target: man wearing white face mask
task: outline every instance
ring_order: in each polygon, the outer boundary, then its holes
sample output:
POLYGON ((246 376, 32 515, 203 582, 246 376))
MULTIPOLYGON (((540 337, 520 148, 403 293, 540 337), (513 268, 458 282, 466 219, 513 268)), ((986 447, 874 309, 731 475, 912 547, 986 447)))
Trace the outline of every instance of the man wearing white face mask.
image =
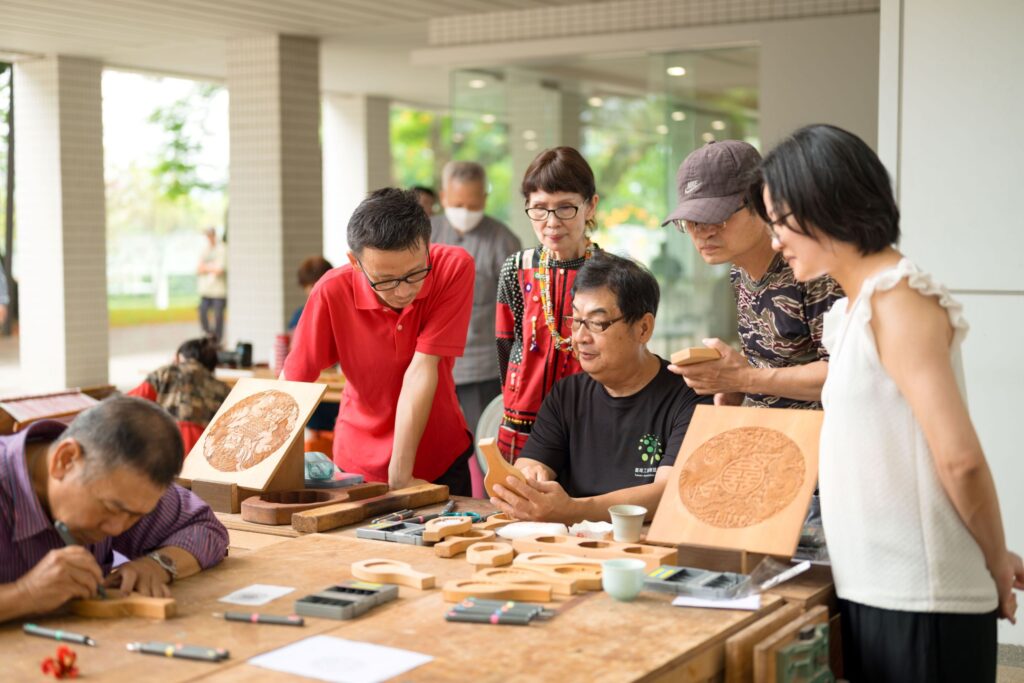
POLYGON ((462 247, 474 258, 476 269, 473 309, 464 355, 456 360, 454 374, 457 395, 470 430, 475 430, 480 414, 490 401, 501 393, 498 364, 494 348, 497 282, 502 265, 509 255, 522 249, 521 242, 506 225, 484 213, 487 196, 487 180, 484 168, 476 162, 452 161, 443 168, 440 201, 444 213, 432 216, 432 242, 462 247))

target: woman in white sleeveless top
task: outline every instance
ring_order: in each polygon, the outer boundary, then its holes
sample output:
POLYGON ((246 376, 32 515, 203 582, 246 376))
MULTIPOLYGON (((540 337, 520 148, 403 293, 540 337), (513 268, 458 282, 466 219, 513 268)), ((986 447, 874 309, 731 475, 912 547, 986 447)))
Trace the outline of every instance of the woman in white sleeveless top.
POLYGON ((940 284, 897 251, 899 216, 886 170, 874 152, 859 138, 834 126, 814 125, 798 130, 765 157, 761 169, 762 190, 752 199, 773 234, 773 248, 781 252, 800 281, 831 274, 847 294, 825 316, 823 342, 831 356, 822 396, 825 415, 820 442, 820 486, 822 515, 840 607, 845 674, 852 682, 995 681, 997 617, 1013 619, 1016 608, 1014 588, 1024 589, 1022 558, 1007 551, 995 487, 965 403, 959 346, 968 328, 959 305, 940 284))

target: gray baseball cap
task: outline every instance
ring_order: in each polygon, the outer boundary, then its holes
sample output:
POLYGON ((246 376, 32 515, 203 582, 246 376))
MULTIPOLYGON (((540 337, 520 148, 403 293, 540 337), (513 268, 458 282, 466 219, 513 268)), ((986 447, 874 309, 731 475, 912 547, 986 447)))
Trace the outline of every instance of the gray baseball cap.
POLYGON ((728 219, 741 205, 750 180, 750 174, 761 162, 761 155, 751 144, 737 140, 712 141, 690 154, 678 168, 677 179, 678 205, 663 222, 663 226, 676 219, 708 224, 721 223, 728 219))

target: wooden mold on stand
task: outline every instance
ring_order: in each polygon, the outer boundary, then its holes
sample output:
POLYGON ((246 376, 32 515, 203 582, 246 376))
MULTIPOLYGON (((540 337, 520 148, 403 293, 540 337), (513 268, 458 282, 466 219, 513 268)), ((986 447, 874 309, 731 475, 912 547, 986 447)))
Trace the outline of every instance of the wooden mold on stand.
POLYGON ((664 564, 676 564, 678 555, 676 549, 648 545, 586 539, 582 537, 538 535, 520 538, 513 540, 513 546, 517 552, 551 552, 600 560, 624 558, 639 559, 644 561, 648 572, 664 564))
POLYGON ((469 579, 467 580, 451 580, 446 582, 443 587, 443 598, 449 602, 459 602, 474 597, 479 598, 537 602, 550 602, 552 595, 552 586, 544 584, 528 584, 498 583, 469 579))
POLYGON ((326 390, 326 385, 308 383, 244 378, 239 380, 185 460, 181 475, 182 480, 190 483, 192 490, 218 512, 239 513, 243 499, 264 493, 301 490, 304 486, 304 427, 326 390))
POLYGON ((445 501, 449 498, 447 486, 434 484, 422 484, 401 489, 394 490, 380 496, 364 500, 328 505, 311 510, 295 513, 292 517, 291 524, 293 529, 301 533, 312 533, 321 532, 358 523, 364 520, 406 508, 412 509, 445 501))
POLYGON ((244 521, 268 525, 286 525, 291 523, 292 514, 318 508, 327 505, 361 500, 381 495, 387 492, 388 488, 387 484, 377 482, 354 485, 343 489, 307 489, 287 491, 276 491, 250 497, 241 502, 241 516, 244 521))
POLYGON ((87 599, 70 601, 69 606, 72 613, 79 616, 95 618, 112 618, 135 617, 163 620, 173 617, 176 613, 176 601, 172 598, 162 598, 146 596, 136 593, 124 594, 118 590, 107 589, 107 599, 87 599))
POLYGON ((482 542, 490 541, 495 538, 495 532, 470 529, 459 535, 448 536, 444 541, 437 543, 433 546, 436 555, 440 557, 449 558, 453 557, 467 550, 471 545, 482 542))
POLYGON ((502 542, 482 542, 471 545, 466 551, 466 560, 477 569, 484 567, 496 567, 511 564, 515 553, 511 544, 502 542))
POLYGON ((678 366, 684 366, 696 364, 719 359, 722 357, 719 351, 713 348, 703 347, 694 347, 680 350, 672 354, 670 358, 672 364, 678 366))
POLYGON ((646 539, 650 542, 666 544, 683 544, 791 557, 796 548, 804 519, 817 480, 818 462, 818 441, 822 418, 822 411, 733 407, 700 405, 695 411, 646 539))
POLYGON ((479 439, 477 446, 484 457, 487 464, 488 470, 484 480, 484 486, 488 496, 494 496, 493 485, 498 484, 504 484, 508 476, 514 476, 525 482, 525 476, 523 472, 506 461, 501 455, 494 438, 479 439))
POLYGON ((356 578, 366 581, 395 584, 423 590, 429 589, 435 586, 436 577, 431 574, 416 571, 408 563, 389 559, 369 559, 352 563, 351 568, 351 574, 356 578))

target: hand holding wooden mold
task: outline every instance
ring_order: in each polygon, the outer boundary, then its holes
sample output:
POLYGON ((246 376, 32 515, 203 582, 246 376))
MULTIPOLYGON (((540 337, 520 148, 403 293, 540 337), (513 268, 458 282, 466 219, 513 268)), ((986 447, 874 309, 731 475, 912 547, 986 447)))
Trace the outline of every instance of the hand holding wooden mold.
POLYGON ((526 478, 522 471, 507 462, 501 455, 494 438, 479 439, 477 445, 487 462, 488 470, 484 480, 484 486, 488 496, 494 496, 493 485, 498 484, 505 485, 507 476, 513 476, 525 482, 526 478))
POLYGON ((422 590, 433 588, 436 580, 434 575, 416 571, 408 563, 387 559, 367 559, 352 564, 350 570, 354 577, 365 581, 396 584, 422 590))
POLYGON ((107 599, 92 599, 74 600, 69 604, 71 612, 76 615, 85 617, 102 618, 135 617, 164 620, 174 616, 176 612, 176 601, 172 598, 163 598, 147 596, 137 593, 125 594, 118 590, 107 588, 107 599))
POLYGON ((720 353, 717 349, 705 347, 694 347, 680 350, 672 354, 670 359, 672 364, 678 366, 684 366, 696 364, 719 359, 722 357, 720 353))

